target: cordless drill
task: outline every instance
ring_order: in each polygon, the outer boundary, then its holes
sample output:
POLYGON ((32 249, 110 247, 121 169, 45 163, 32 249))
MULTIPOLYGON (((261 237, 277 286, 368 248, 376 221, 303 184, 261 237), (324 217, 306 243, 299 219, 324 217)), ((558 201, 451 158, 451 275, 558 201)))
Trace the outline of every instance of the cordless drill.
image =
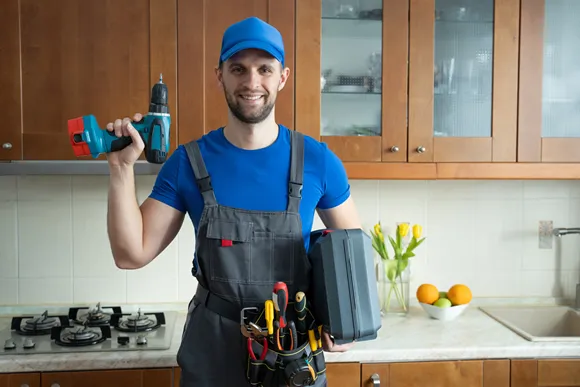
MULTIPOLYGON (((145 146, 144 151, 146 159, 149 163, 161 164, 166 161, 170 145, 170 131, 171 119, 168 106, 168 95, 167 86, 163 82, 161 73, 159 81, 153 86, 149 108, 149 112, 138 122, 131 122, 143 140, 145 146)), ((130 136, 117 137, 115 133, 99 127, 93 114, 68 120, 68 130, 73 151, 77 157, 91 155, 94 159, 103 153, 109 153, 121 150, 131 144, 132 140, 130 136)))

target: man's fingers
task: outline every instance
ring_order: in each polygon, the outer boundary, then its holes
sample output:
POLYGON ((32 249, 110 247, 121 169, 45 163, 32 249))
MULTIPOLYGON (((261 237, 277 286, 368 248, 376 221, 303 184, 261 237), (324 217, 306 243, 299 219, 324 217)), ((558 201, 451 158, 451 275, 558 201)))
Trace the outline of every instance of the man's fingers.
POLYGON ((140 149, 138 150, 143 150, 144 148, 144 144, 142 139, 139 133, 133 126, 130 122, 127 126, 128 134, 132 139, 133 143, 140 149))
POLYGON ((117 137, 121 137, 122 135, 122 120, 120 119, 116 119, 113 125, 113 127, 115 134, 117 137))

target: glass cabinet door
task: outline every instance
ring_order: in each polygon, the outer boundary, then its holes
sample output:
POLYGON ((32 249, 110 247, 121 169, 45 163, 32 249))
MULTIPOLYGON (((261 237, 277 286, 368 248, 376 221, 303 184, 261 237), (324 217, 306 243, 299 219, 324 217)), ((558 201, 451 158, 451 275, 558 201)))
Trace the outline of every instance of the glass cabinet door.
POLYGON ((383 15, 382 0, 322 0, 321 35, 321 107, 320 122, 321 136, 381 136, 381 130, 382 30, 382 19, 383 15))
POLYGON ((296 126, 323 141, 345 162, 365 162, 406 161, 407 131, 407 91, 409 0, 321 0, 296 1, 296 126), (317 128, 316 132, 310 129, 313 125, 317 128))
POLYGON ((434 54, 433 83, 434 89, 433 112, 434 116, 433 133, 435 137, 491 137, 492 129, 492 90, 494 27, 494 0, 465 1, 451 0, 435 0, 434 54))
POLYGON ((580 162, 580 87, 580 25, 577 20, 580 15, 580 2, 576 0, 535 0, 522 3, 522 58, 520 69, 522 78, 521 93, 519 161, 568 162, 580 162))
POLYGON ((515 161, 516 146, 517 48, 519 0, 411 0, 410 98, 409 147, 409 161, 470 162, 515 161))

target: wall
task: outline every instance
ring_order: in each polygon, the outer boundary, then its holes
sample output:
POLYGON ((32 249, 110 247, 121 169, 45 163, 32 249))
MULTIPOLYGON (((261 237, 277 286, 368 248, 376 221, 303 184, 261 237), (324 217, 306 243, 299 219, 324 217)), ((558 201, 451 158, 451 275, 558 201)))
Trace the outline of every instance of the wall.
MULTIPOLYGON (((554 241, 553 249, 538 249, 538 220, 553 220, 555 227, 580 226, 580 182, 570 181, 351 181, 353 193, 366 230, 378 221, 392 228, 399 220, 422 224, 427 240, 416 251, 417 257, 413 258, 413 291, 421 282, 430 282, 444 289, 457 282, 469 284, 476 297, 572 297, 580 275, 580 236, 572 235, 554 241)), ((172 302, 188 302, 197 284, 190 274, 195 235, 188 218, 175 241, 148 267, 134 271, 122 271, 113 264, 106 232, 106 206, 108 177, 104 176, 36 176, 24 177, 0 176, 0 305, 54 303, 58 304, 172 302)), ((137 176, 137 193, 140 203, 147 196, 154 180, 154 176, 137 176)), ((322 227, 318 219, 314 227, 322 227)))

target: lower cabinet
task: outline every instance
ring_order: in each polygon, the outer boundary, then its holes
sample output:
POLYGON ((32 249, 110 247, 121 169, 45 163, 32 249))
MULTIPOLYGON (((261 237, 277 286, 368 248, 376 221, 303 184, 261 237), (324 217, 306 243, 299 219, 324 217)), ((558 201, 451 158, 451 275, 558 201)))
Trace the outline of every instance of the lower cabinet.
MULTIPOLYGON (((499 360, 434 361, 395 363, 327 363, 327 371, 328 387, 475 387, 580 387, 580 359, 503 359, 499 360)), ((0 387, 179 387, 181 371, 177 368, 54 372, 0 374, 0 387)))
POLYGON ((41 377, 40 373, 13 373, 9 374, 0 374, 0 387, 41 387, 41 377))

